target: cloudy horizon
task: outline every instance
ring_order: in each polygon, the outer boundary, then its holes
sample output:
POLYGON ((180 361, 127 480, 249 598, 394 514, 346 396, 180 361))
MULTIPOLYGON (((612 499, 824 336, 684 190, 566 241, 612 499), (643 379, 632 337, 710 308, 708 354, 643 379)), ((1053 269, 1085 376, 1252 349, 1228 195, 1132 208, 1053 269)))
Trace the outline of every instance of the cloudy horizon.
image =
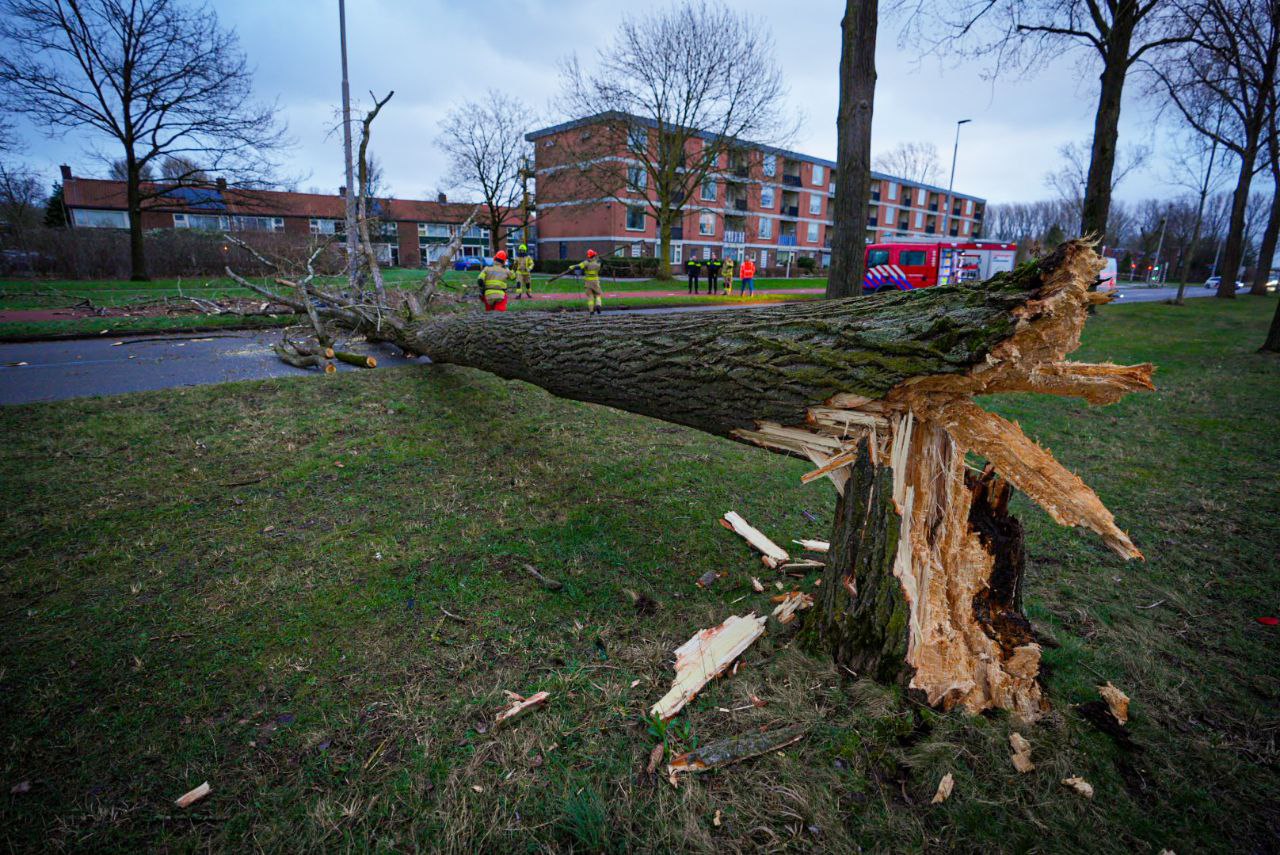
MULTIPOLYGON (((493 87, 530 103, 529 130, 564 119, 550 106, 560 88, 558 62, 574 51, 589 67, 625 13, 615 5, 597 0, 513 0, 501 3, 394 0, 348 0, 349 63, 353 98, 367 103, 369 91, 397 93, 375 126, 373 148, 382 164, 390 196, 427 199, 446 186, 446 159, 435 145, 440 121, 455 103, 480 99, 493 87)), ((899 43, 899 23, 882 17, 877 55, 878 76, 872 153, 881 153, 901 142, 934 142, 942 162, 941 185, 947 182, 957 119, 965 119, 956 166, 955 189, 997 203, 1053 198, 1044 176, 1061 165, 1060 145, 1090 140, 1099 71, 1080 52, 1060 57, 1033 76, 984 79, 982 63, 921 58, 911 45, 899 43)), ((215 7, 224 26, 235 28, 255 73, 255 96, 277 103, 297 145, 287 156, 286 178, 296 179, 298 189, 332 193, 342 182, 341 137, 334 132, 340 92, 337 4, 255 3, 244 0, 220 0, 215 7)), ((835 157, 841 3, 812 1, 781 4, 749 0, 733 5, 771 32, 789 92, 787 108, 804 116, 803 125, 786 147, 827 160, 835 157)), ((1164 159, 1168 133, 1154 124, 1154 112, 1130 82, 1121 124, 1119 146, 1150 146, 1155 154, 1117 189, 1116 198, 1129 201, 1178 195, 1164 159)), ((69 163, 77 175, 105 175, 107 166, 93 155, 104 143, 86 134, 48 136, 22 121, 19 157, 50 182, 56 180, 58 163, 69 163)), ((670 4, 629 4, 633 12, 670 4)))

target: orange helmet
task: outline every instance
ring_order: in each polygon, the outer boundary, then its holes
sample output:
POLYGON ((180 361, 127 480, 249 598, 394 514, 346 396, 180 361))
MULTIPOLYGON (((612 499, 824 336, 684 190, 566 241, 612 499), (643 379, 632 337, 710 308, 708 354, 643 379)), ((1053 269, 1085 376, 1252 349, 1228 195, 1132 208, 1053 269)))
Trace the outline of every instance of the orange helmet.
POLYGON ((507 261, 507 254, 505 251, 499 250, 494 257, 496 261, 500 261, 504 262, 507 261))
POLYGON ((596 251, 592 249, 588 249, 586 254, 588 258, 593 258, 597 255, 596 251))

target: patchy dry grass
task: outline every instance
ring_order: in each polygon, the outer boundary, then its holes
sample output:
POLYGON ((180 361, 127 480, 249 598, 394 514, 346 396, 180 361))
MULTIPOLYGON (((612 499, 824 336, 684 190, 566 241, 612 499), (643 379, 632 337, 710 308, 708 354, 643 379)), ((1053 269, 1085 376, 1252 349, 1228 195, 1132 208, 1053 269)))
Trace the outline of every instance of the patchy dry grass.
POLYGON ((797 484, 804 465, 643 418, 555 399, 531 387, 448 366, 261 382, 3 409, 0 472, 9 497, 0 513, 0 835, 7 850, 372 849, 648 851, 834 850, 1266 851, 1277 840, 1277 631, 1253 620, 1277 612, 1280 465, 1275 452, 1280 362, 1254 354, 1274 303, 1250 299, 1106 308, 1089 327, 1084 357, 1159 363, 1160 392, 1094 412, 1072 401, 1024 397, 988 402, 1016 418, 1096 487, 1151 560, 1125 566, 1085 535, 1059 529, 1023 501, 1030 553, 1028 612, 1057 646, 1046 654, 1053 716, 1029 729, 1001 716, 938 715, 881 686, 842 679, 828 663, 800 652, 778 626, 746 653, 736 676, 716 682, 661 734, 673 751, 754 727, 807 722, 811 737, 785 751, 671 787, 643 772, 656 738, 642 715, 670 681, 669 651, 697 629, 769 604, 749 586, 762 569, 714 519, 731 508, 778 539, 825 535, 832 504, 828 486, 797 484), (1095 730, 1075 709, 1109 679, 1133 696, 1132 749, 1095 730), (552 693, 549 705, 500 730, 490 726, 505 690, 552 693), (1020 777, 1008 761, 1008 733, 1016 728, 1032 742, 1037 771, 1020 777), (213 795, 184 811, 172 799, 208 779, 213 795), (940 807, 927 802, 946 770, 956 775, 955 795, 940 807), (1096 786, 1091 802, 1064 790, 1059 781, 1077 773, 1096 786), (520 570, 525 561, 566 585, 549 593, 520 570), (655 598, 655 614, 637 614, 627 589, 655 598), (708 592, 692 584, 708 568, 729 573, 708 592))

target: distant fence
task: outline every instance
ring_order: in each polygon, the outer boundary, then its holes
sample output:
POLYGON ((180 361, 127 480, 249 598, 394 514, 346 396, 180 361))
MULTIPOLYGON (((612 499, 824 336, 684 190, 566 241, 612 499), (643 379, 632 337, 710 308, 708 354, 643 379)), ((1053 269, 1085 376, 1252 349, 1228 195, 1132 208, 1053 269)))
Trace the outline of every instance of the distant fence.
MULTIPOLYGON (((25 275, 71 279, 126 278, 131 274, 129 234, 125 231, 77 229, 31 229, 20 234, 6 234, 0 240, 0 274, 12 276, 25 275)), ((224 239, 220 233, 189 230, 164 229, 147 232, 144 239, 148 275, 155 277, 201 276, 223 276, 226 265, 245 275, 265 275, 273 272, 246 251, 224 239)), ((271 260, 285 259, 299 269, 315 245, 307 239, 280 234, 240 233, 237 237, 271 260)), ((343 269, 345 253, 337 245, 329 245, 316 261, 317 272, 336 273, 343 269)))

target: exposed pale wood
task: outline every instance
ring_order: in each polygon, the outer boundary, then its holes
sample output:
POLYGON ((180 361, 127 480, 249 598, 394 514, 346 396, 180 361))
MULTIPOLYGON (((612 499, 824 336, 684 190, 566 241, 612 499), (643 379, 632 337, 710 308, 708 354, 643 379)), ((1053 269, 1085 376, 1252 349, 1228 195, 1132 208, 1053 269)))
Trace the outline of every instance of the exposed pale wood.
POLYGON ((821 553, 825 553, 829 551, 830 547, 830 543, 826 541, 806 539, 798 539, 791 542, 798 544, 806 551, 821 553))
POLYGON ((1013 752, 1011 756, 1011 761, 1019 773, 1026 774, 1037 768, 1031 758, 1031 745, 1022 735, 1016 732, 1011 732, 1009 739, 1013 752))
POLYGON ((526 698, 508 691, 507 695, 513 702, 509 707, 499 712, 495 718, 495 726, 509 722, 522 715, 529 710, 546 702, 550 696, 547 691, 540 691, 526 698))
POLYGON ((1079 776, 1072 776, 1063 780, 1062 784, 1073 790, 1085 798, 1093 799, 1094 790, 1091 784, 1083 778, 1079 776))
POLYGON ((780 564, 790 560, 789 554, 760 531, 751 526, 736 512, 730 511, 725 514, 723 518, 734 532, 743 538, 763 556, 767 565, 773 568, 780 564))
POLYGON ((334 357, 340 361, 358 367, 373 369, 378 365, 375 357, 362 354, 358 354, 349 352, 334 351, 334 357))
POLYGON ((210 794, 211 788, 210 784, 206 781, 178 798, 174 803, 181 808, 186 808, 204 798, 210 794))
POLYGON ((946 801, 953 792, 954 784, 954 778, 951 772, 947 772, 940 781, 934 796, 931 800, 931 804, 939 804, 946 801))
POLYGON ((810 595, 797 591, 792 591, 785 595, 771 614, 782 624, 787 624, 793 621, 799 611, 813 607, 814 601, 810 595))
POLYGON ((668 693, 650 708, 652 714, 667 720, 678 713, 706 684, 719 675, 764 632, 766 618, 752 613, 745 616, 731 616, 718 626, 700 631, 674 651, 676 676, 668 693))
POLYGON ((1125 693, 1116 687, 1110 682, 1099 688, 1099 694, 1107 704, 1111 713, 1119 724, 1123 725, 1127 723, 1130 699, 1125 693))
POLYGON ((563 588, 563 584, 556 580, 548 578, 536 569, 533 565, 526 563, 522 565, 526 572, 543 586, 549 590, 558 591, 563 588))

